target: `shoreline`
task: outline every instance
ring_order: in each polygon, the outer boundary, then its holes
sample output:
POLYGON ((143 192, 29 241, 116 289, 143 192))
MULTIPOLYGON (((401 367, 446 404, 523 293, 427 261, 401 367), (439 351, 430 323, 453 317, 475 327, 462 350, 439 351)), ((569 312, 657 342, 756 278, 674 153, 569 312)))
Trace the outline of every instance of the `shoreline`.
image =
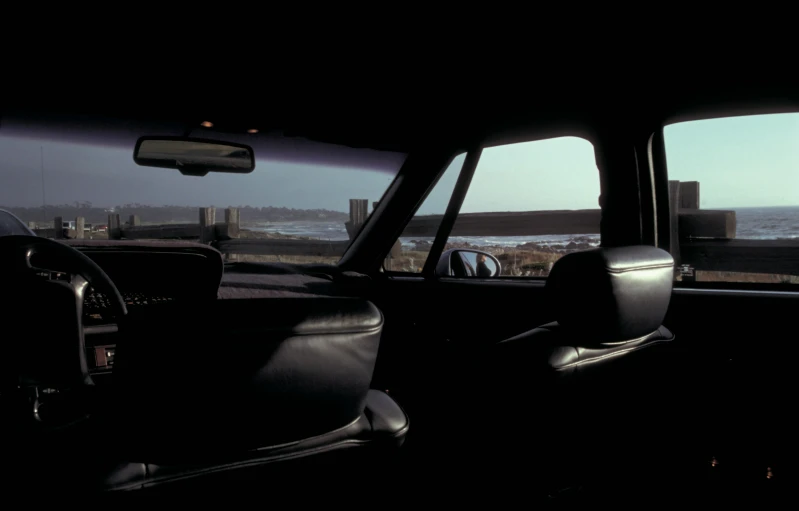
MULTIPOLYGON (((567 253, 588 249, 596 246, 584 240, 579 243, 574 242, 562 247, 542 246, 532 242, 525 243, 517 246, 477 245, 466 242, 447 243, 445 250, 458 248, 479 250, 489 253, 499 260, 503 270, 502 275, 545 278, 555 261, 567 253)), ((697 281, 704 282, 791 284, 799 284, 799 275, 788 275, 697 270, 697 281)), ((400 257, 391 259, 391 270, 412 273, 419 273, 427 258, 431 243, 417 243, 408 251, 404 245, 400 257)), ((321 263, 336 264, 340 257, 298 256, 268 256, 244 254, 236 254, 236 260, 243 262, 279 262, 299 264, 310 263, 321 263)), ((241 239, 279 239, 312 240, 317 238, 256 230, 245 227, 240 229, 241 239)), ((102 240, 107 238, 107 233, 101 232, 86 233, 88 239, 102 240)))

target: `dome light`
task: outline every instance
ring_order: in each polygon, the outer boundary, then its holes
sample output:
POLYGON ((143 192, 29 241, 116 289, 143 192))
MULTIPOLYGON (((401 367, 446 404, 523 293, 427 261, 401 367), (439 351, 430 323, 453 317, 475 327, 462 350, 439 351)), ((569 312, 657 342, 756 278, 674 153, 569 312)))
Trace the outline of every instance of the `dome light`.
POLYGON ((214 124, 208 121, 205 121, 201 123, 201 126, 207 128, 212 128, 214 124))
POLYGON ((254 134, 258 133, 259 130, 257 129, 249 129, 248 128, 247 133, 254 134))

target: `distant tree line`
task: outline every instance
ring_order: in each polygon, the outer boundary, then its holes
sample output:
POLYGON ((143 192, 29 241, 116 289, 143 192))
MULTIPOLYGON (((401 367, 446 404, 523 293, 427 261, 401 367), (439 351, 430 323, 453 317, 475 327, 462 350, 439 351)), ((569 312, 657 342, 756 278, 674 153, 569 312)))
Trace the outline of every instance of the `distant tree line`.
MULTIPOLYGON (((142 223, 198 223, 198 206, 177 206, 173 205, 153 206, 138 204, 126 204, 108 208, 96 207, 87 202, 77 202, 73 204, 49 205, 45 207, 12 207, 0 206, 0 208, 9 211, 25 222, 33 221, 39 223, 51 222, 55 216, 62 216, 66 222, 80 216, 84 217, 87 223, 98 224, 105 224, 111 209, 120 215, 120 219, 124 224, 130 215, 138 215, 142 223)), ((224 207, 238 207, 240 212, 240 223, 245 224, 264 222, 301 221, 347 221, 349 218, 347 213, 322 209, 300 209, 276 207, 255 207, 247 206, 218 206, 217 221, 223 221, 224 207)))

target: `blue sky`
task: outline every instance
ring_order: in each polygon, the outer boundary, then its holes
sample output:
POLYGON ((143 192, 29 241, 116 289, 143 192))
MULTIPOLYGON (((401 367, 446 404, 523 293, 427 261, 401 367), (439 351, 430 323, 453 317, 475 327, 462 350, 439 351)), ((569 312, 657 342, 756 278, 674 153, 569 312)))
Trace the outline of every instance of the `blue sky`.
MULTIPOLYGON (((600 191, 598 170, 596 166, 593 147, 587 140, 574 137, 564 137, 548 140, 484 148, 462 208, 462 212, 518 211, 598 208, 598 198, 600 191)), ((417 214, 443 214, 465 158, 463 153, 455 158, 417 214)))
POLYGON ((788 113, 692 121, 667 126, 664 131, 669 178, 675 180, 700 182, 700 199, 702 208, 758 207, 775 206, 799 206, 799 113, 788 113))
MULTIPOLYGON (((380 199, 402 162, 402 154, 369 152, 370 160, 381 164, 379 169, 328 166, 259 159, 254 173, 245 175, 213 174, 200 178, 181 176, 177 171, 136 166, 132 160, 132 143, 105 147, 82 143, 11 137, 0 130, 0 206, 39 206, 42 201, 41 150, 44 154, 45 195, 48 204, 88 201, 101 207, 127 203, 229 206, 245 205, 348 210, 348 198, 380 199)), ((702 208, 799 205, 799 114, 782 114, 688 122, 665 127, 665 136, 670 179, 700 181, 702 208)), ((567 137, 484 149, 462 212, 598 208, 599 180, 592 145, 582 138, 567 137)), ((462 154, 454 160, 420 211, 419 214, 443 213, 464 158, 462 154)))
POLYGON ((87 201, 94 205, 107 207, 129 203, 156 205, 187 205, 192 206, 213 205, 218 207, 246 205, 348 211, 348 198, 365 198, 376 201, 390 185, 404 158, 391 153, 385 155, 394 171, 346 168, 258 159, 253 173, 237 175, 233 174, 211 173, 203 177, 183 176, 176 170, 137 166, 133 161, 133 145, 128 149, 0 136, 0 206, 37 206, 42 204, 41 151, 44 157, 45 198, 48 205, 87 201))

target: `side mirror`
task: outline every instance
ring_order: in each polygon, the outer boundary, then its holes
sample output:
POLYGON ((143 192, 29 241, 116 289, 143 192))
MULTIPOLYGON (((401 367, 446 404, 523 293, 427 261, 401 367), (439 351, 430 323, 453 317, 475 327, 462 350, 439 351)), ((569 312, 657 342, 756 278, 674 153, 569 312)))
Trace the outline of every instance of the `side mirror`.
POLYGON ((462 249, 452 249, 443 253, 436 267, 436 275, 440 277, 446 277, 450 276, 459 277, 470 277, 483 278, 496 277, 501 275, 501 264, 494 256, 486 252, 476 250, 462 249))

